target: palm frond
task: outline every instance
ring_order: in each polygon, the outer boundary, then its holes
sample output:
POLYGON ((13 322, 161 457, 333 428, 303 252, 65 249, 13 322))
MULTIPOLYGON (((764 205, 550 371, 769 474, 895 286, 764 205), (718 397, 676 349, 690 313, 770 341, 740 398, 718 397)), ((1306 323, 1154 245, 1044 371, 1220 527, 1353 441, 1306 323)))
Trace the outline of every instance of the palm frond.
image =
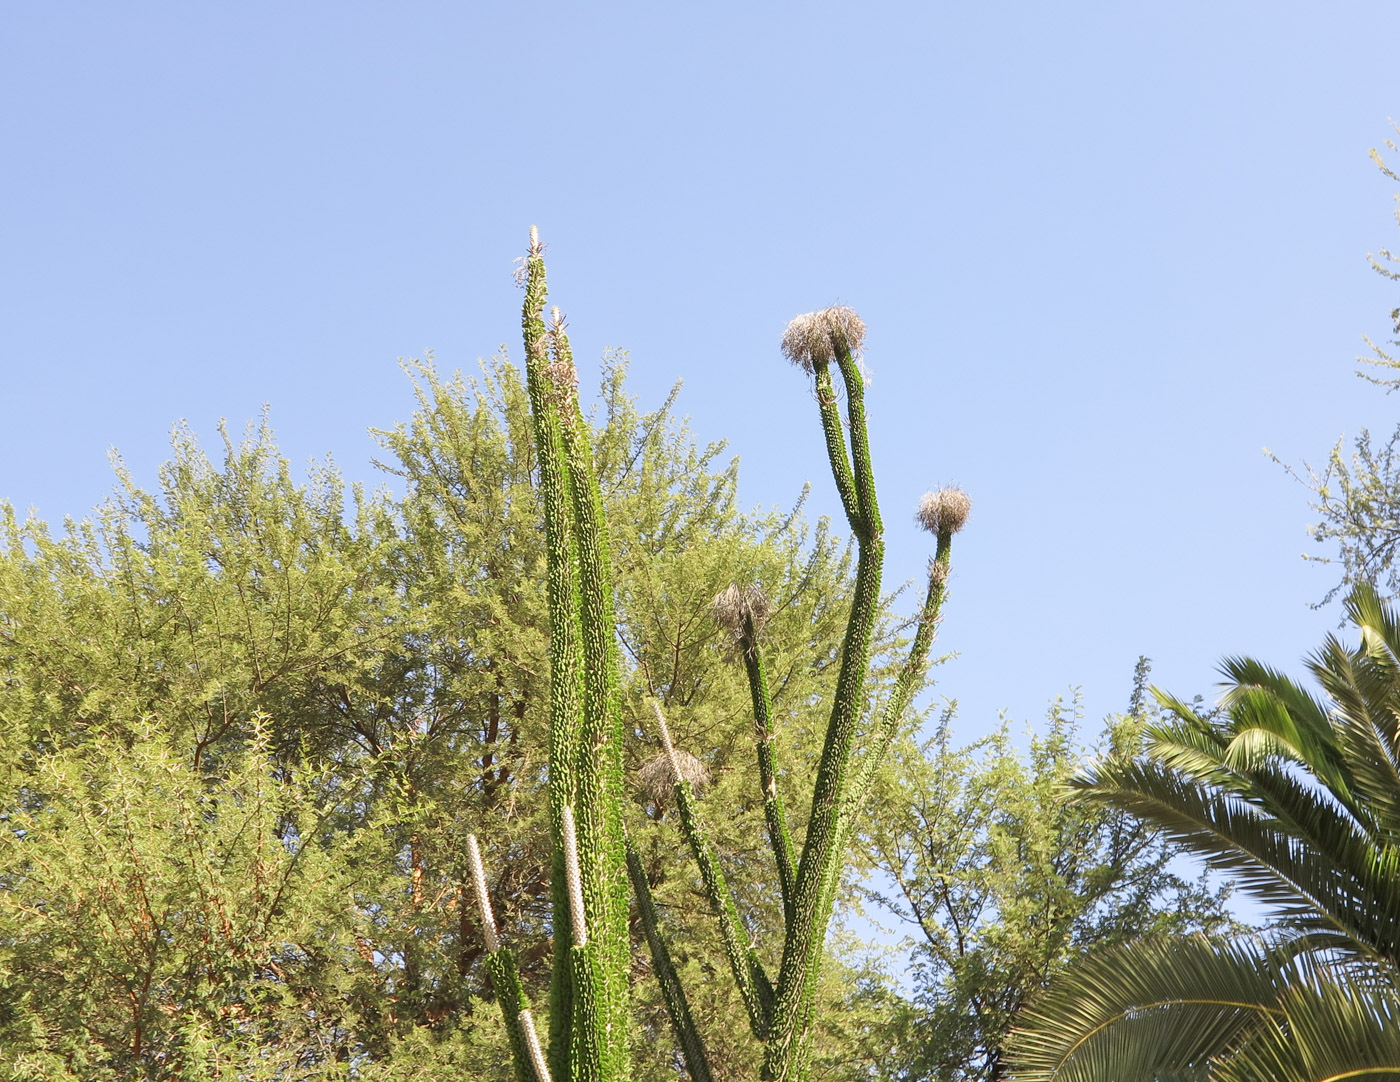
POLYGON ((1342 760, 1331 725, 1325 721, 1321 726, 1309 725, 1309 718, 1290 709, 1285 701, 1271 690, 1260 687, 1241 687, 1234 690, 1231 699, 1231 720, 1233 732, 1226 761, 1238 769, 1243 765, 1236 761, 1235 750, 1249 734, 1267 734, 1272 737, 1274 749, 1270 754, 1284 756, 1316 772, 1332 773, 1340 770, 1342 760))
POLYGON ((1343 1079, 1400 1079, 1400 757, 1400 614, 1363 585, 1347 601, 1348 613, 1361 638, 1357 648, 1329 635, 1306 664, 1326 698, 1319 698, 1279 672, 1249 658, 1225 659, 1227 717, 1203 715, 1196 707, 1152 689, 1170 717, 1147 728, 1141 758, 1110 757, 1073 782, 1084 797, 1134 814, 1236 879, 1295 934, 1283 941, 1222 943, 1199 939, 1142 943, 1083 960, 1056 979, 1012 1039, 1012 1061, 1017 1078, 1047 1082, 1116 1082, 1217 1079, 1233 1082, 1339 1082, 1343 1079))
MULTIPOLYGON (((1379 726, 1348 717, 1338 719, 1338 731, 1348 765, 1356 801, 1370 831, 1381 843, 1400 844, 1400 765, 1397 761, 1395 740, 1379 726)), ((1395 717, 1390 713, 1386 728, 1394 729, 1395 717)))
POLYGON ((1400 1079, 1400 1001, 1391 987, 1366 987, 1322 971, 1318 980, 1294 982, 1279 1000, 1283 1015, 1270 1017, 1216 1074, 1224 1082, 1332 1082, 1343 1079, 1400 1079))
POLYGON ((1238 694, 1250 689, 1265 690, 1285 706, 1298 725, 1313 732, 1319 740, 1325 740, 1330 729, 1329 716, 1326 705, 1289 677, 1267 665, 1249 657, 1227 657, 1221 662, 1220 670, 1232 683, 1223 696, 1224 705, 1233 706, 1238 694))
POLYGON ((1198 936, 1180 940, 1150 939, 1093 955, 1066 973, 1031 1006, 1009 1044, 1009 1057, 1017 1082, 1131 1082, 1172 1074, 1182 1077, 1202 1077, 1212 1054, 1243 1042, 1247 1035, 1273 1017, 1283 1018, 1278 999, 1286 985, 1287 960, 1261 940, 1221 942, 1198 936))
POLYGON ((1214 868, 1237 875, 1241 885, 1299 931, 1338 931, 1384 957, 1395 958, 1400 951, 1400 892, 1393 888, 1395 859, 1376 849, 1337 808, 1280 770, 1267 776, 1271 807, 1267 810, 1236 795, 1198 784, 1195 780, 1152 762, 1113 760, 1102 763, 1094 774, 1073 781, 1086 797, 1138 815, 1205 859, 1214 868))

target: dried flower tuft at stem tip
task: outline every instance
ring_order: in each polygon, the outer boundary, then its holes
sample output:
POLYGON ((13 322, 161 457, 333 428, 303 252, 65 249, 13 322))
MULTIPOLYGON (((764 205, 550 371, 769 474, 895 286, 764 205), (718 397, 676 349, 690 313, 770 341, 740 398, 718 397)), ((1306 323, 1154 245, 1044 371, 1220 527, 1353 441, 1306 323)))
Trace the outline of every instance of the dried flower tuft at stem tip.
POLYGON ((852 355, 858 355, 864 343, 866 327, 854 309, 846 306, 833 306, 819 311, 800 315, 789 323, 783 335, 781 346, 783 354, 791 361, 811 373, 816 364, 828 364, 836 359, 837 342, 842 342, 852 355))
POLYGON ((638 769, 636 779, 639 787, 654 803, 661 804, 669 803, 678 780, 685 780, 697 794, 711 781, 710 771, 702 761, 688 752, 672 749, 672 757, 663 752, 638 769))
POLYGON ((759 632, 771 614, 771 603, 757 583, 741 585, 732 582, 727 588, 719 593, 712 602, 712 610, 716 621, 741 640, 744 636, 747 622, 752 621, 755 633, 759 632))
POLYGON ((956 487, 949 487, 924 494, 915 518, 918 524, 934 535, 955 534, 963 528, 970 514, 971 500, 965 491, 956 487))
POLYGON ((537 226, 531 225, 529 232, 529 250, 531 256, 536 256, 540 254, 542 250, 537 226))

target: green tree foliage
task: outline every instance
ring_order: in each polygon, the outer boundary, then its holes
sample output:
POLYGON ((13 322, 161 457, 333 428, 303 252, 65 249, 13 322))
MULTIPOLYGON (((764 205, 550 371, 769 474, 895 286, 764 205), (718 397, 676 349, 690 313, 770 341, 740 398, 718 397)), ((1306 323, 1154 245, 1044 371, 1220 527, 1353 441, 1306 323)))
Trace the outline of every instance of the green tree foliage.
MULTIPOLYGON (((1369 430, 1362 428, 1349 457, 1344 453, 1341 441, 1331 450, 1326 466, 1319 471, 1305 466, 1300 473, 1285 465, 1286 470, 1313 493, 1313 508, 1321 517, 1310 531, 1315 541, 1335 544, 1343 573, 1340 581, 1330 589, 1320 604, 1326 604, 1356 583, 1368 582, 1378 586, 1391 598, 1400 593, 1400 427, 1382 444, 1374 443, 1369 430)), ((1371 355, 1359 358, 1365 366, 1357 375, 1390 391, 1400 388, 1399 359, 1383 345, 1366 338, 1371 355)), ((1373 270, 1391 281, 1400 280, 1400 259, 1384 248, 1370 259, 1373 270)), ((1383 175, 1400 184, 1400 178, 1377 149, 1370 154, 1383 175)), ((1389 312, 1396 337, 1388 346, 1400 346, 1400 306, 1389 312)), ((1321 563, 1335 562, 1328 556, 1307 556, 1321 563)), ((1396 222, 1400 225, 1400 194, 1396 194, 1396 222)), ((1386 147, 1393 152, 1400 152, 1395 142, 1387 140, 1386 147)))
POLYGON ((299 1066, 308 1044, 322 1036, 315 1015, 338 1013, 353 976, 334 964, 352 945, 337 903, 355 859, 352 837, 320 842, 333 803, 317 784, 298 785, 268 774, 268 738, 256 723, 244 748, 225 750, 225 769, 213 778, 149 722, 135 725, 127 743, 90 741, 35 760, 33 771, 10 771, 5 832, 0 838, 5 887, 0 908, 0 1038, 7 1060, 6 1076, 19 1079, 161 1077, 198 1078, 280 1077, 299 1066))
MULTIPOLYGON (((1065 787, 1089 751, 1079 745, 1080 706, 1056 701, 1025 756, 1016 750, 1005 722, 995 733, 965 749, 952 746, 950 706, 931 741, 900 746, 898 768, 877 797, 888 813, 867 837, 873 860, 889 887, 865 892, 872 902, 909 925, 913 1005, 904 1018, 900 1062, 889 1073, 902 1079, 991 1080, 1005 1077, 1004 1041, 1029 1002, 1064 965, 1092 950, 1154 934, 1224 930, 1223 894, 1182 879, 1172 868, 1173 849, 1162 835, 1124 813, 1065 800, 1065 787)), ((1130 712, 1109 719, 1099 739, 1102 750, 1121 751, 1134 744, 1143 724, 1156 718, 1145 698, 1146 659, 1139 666, 1130 712)))
POLYGON ((1312 1080, 1400 1076, 1400 898, 1395 861, 1400 848, 1400 660, 1400 619, 1365 585, 1348 598, 1347 614, 1361 641, 1352 648, 1331 635, 1307 664, 1322 696, 1253 659, 1226 659, 1228 716, 1205 717, 1187 704, 1163 696, 1173 720, 1149 726, 1142 755, 1112 757, 1076 783, 1088 799, 1141 817, 1225 872, 1268 907, 1278 923, 1265 939, 1147 938, 1096 955, 1069 970, 1031 1009, 1012 1044, 1017 1079, 1132 1080, 1162 1078, 1312 1080))
MULTIPOLYGON (((463 839, 472 830, 489 839, 490 893, 503 930, 517 945, 525 992, 547 1002, 551 853, 542 813, 548 736, 548 639, 536 463, 524 382, 503 358, 474 380, 440 375, 430 363, 408 365, 419 403, 411 420, 381 433, 385 467, 399 476, 401 499, 349 489, 328 465, 295 482, 265 423, 211 461, 183 428, 153 493, 118 468, 118 495, 91 518, 56 531, 5 510, 0 561, 0 733, 6 765, 0 903, 6 916, 0 1009, 5 1067, 43 1077, 279 1077, 435 1077, 440 1073, 502 1078, 500 1020, 478 1001, 488 991, 463 839), (87 905, 139 904, 113 895, 116 875, 151 898, 149 914, 89 919, 87 905), (146 969, 122 960, 118 921, 150 921, 146 969), (64 982, 35 968, 46 956, 84 958, 91 979, 64 982), (254 924, 222 927, 216 913, 259 897, 268 906, 254 924), (67 870, 61 892, 41 873, 40 859, 67 870), (200 824, 195 841, 178 832, 179 823, 200 824), (143 780, 169 769, 168 784, 143 780)), ((708 607, 737 567, 770 585, 781 600, 769 640, 780 668, 773 695, 789 724, 781 738, 801 763, 821 721, 808 706, 829 689, 850 577, 849 557, 822 526, 809 534, 798 513, 746 515, 735 506, 735 464, 717 465, 721 446, 696 447, 669 402, 643 413, 624 390, 622 356, 606 361, 594 440, 601 492, 613 525, 625 716, 650 730, 648 698, 679 704, 676 738, 703 761, 732 814, 711 826, 716 851, 748 887, 746 919, 778 923, 777 885, 754 855, 763 801, 734 766, 749 730, 747 686, 708 607)), ((668 811, 629 779, 626 814, 664 826, 638 839, 679 968, 687 972, 720 952, 711 925, 676 919, 696 906, 698 886, 688 868, 667 854, 668 811)), ((692 983, 717 1065, 752 1063, 740 1005, 720 982, 692 983)), ((665 1034, 667 1016, 651 976, 637 968, 630 981, 643 1034, 665 1034)), ((673 1074, 669 1040, 640 1039, 633 1067, 639 1078, 673 1074)), ((822 994, 868 1019, 867 998, 837 964, 822 994)), ((656 749, 630 737, 624 767, 631 780, 656 749)), ((816 1055, 850 1066, 822 1044, 816 1055)))
MULTIPOLYGON (((0 511, 0 1074, 27 1079, 414 1079, 511 1077, 502 1052, 525 1031, 486 1001, 505 997, 572 1022, 550 970, 562 913, 556 891, 560 801, 551 797, 550 597, 538 450, 527 381, 502 355, 471 379, 407 363, 418 405, 410 420, 378 433, 398 496, 347 486, 329 463, 296 480, 264 420, 212 460, 183 426, 152 491, 117 464, 117 494, 89 519, 59 528, 0 511), (484 886, 508 952, 489 954, 465 839, 484 838, 484 886)), ((961 496, 935 496, 920 513, 938 543, 920 628, 897 624, 879 587, 881 546, 853 342, 833 337, 822 314, 790 351, 815 379, 822 432, 853 540, 845 545, 800 515, 739 511, 736 465, 692 441, 671 400, 644 412, 625 391, 625 356, 606 357, 596 412, 569 417, 590 448, 615 584, 616 684, 601 690, 619 754, 611 790, 632 844, 627 871, 638 898, 624 910, 613 1007, 635 1039, 608 1069, 657 1082, 705 1060, 712 1078, 775 1076, 862 1079, 885 1072, 905 1015, 887 979, 829 925, 859 833, 885 831, 886 751, 915 721, 904 708, 922 676, 961 496), (671 729, 667 752, 654 717, 657 704, 671 729), (713 602, 738 590, 717 623, 713 602)), ((928 780, 913 756, 893 764, 928 780)))

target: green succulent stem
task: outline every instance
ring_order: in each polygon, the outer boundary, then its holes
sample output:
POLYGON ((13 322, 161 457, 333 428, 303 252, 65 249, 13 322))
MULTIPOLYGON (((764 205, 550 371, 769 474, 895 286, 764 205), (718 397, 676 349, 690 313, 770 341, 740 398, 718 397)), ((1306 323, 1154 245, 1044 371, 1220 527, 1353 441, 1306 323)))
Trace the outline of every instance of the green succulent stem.
POLYGON ((757 633, 752 614, 745 614, 741 645, 750 689, 754 715, 755 739, 766 825, 779 874, 785 922, 792 919, 792 901, 795 888, 795 866, 793 846, 779 789, 773 749, 774 736, 771 700, 763 658, 757 642, 757 633))
POLYGON ((831 344, 844 385, 847 407, 844 426, 838 412, 829 363, 813 363, 818 403, 832 473, 858 547, 854 592, 822 754, 819 760, 808 827, 798 865, 786 929, 776 995, 773 1024, 765 1050, 763 1078, 773 1080, 800 1080, 807 1076, 816 991, 824 956, 824 943, 853 828, 872 780, 914 693, 922 681, 942 599, 948 559, 947 537, 940 537, 939 553, 930 569, 929 589, 913 645, 859 768, 854 761, 854 745, 868 676, 871 641, 880 598, 884 545, 869 448, 863 374, 842 334, 833 332, 831 344))
POLYGON ((546 540, 546 587, 550 625, 550 815, 554 849, 551 884, 555 931, 549 1054, 550 1071, 563 1082, 613 1082, 629 1075, 627 876, 622 831, 621 703, 608 542, 586 424, 579 408, 570 347, 557 311, 550 327, 545 323, 546 271, 535 230, 526 259, 522 326, 546 540), (565 856, 564 819, 566 807, 576 819, 577 878, 588 935, 575 937, 565 856))
POLYGON ((931 650, 946 593, 946 581, 950 570, 951 534, 945 532, 938 536, 936 555, 930 565, 925 598, 912 644, 864 757, 854 772, 847 798, 850 815, 860 814, 876 775, 912 699, 926 677, 931 650))
POLYGON ((696 1024, 674 963, 660 931, 658 918, 649 880, 636 850, 629 841, 627 845, 627 864, 642 926, 653 960, 653 970, 661 989, 673 1030, 679 1041, 687 1072, 693 1082, 713 1082, 707 1051, 696 1024))
POLYGON ((838 398, 831 375, 829 363, 817 361, 813 367, 815 390, 829 459, 834 479, 849 526, 858 537, 863 537, 866 532, 857 496, 857 490, 848 452, 844 427, 838 406, 838 398))
MULTIPOLYGON (((875 732, 860 764, 853 765, 850 785, 836 821, 831 849, 835 857, 829 862, 812 925, 824 935, 831 918, 844 867, 844 857, 875 778, 911 700, 926 675, 929 656, 946 590, 952 535, 939 536, 937 554, 930 567, 926 595, 914 639, 875 732)), ((772 1064, 765 1062, 766 1077, 804 1079, 810 1054, 810 1033, 815 1011, 815 994, 824 955, 819 947, 806 972, 807 980, 792 1017, 791 1035, 785 1043, 779 1035, 770 1048, 772 1064)))
POLYGON ((568 966, 561 963, 573 945, 562 847, 563 809, 577 799, 577 777, 574 765, 579 737, 581 693, 580 599, 576 574, 573 532, 569 510, 571 486, 567 473, 559 411, 546 369, 549 363, 547 330, 543 316, 547 293, 546 267, 534 232, 526 262, 525 299, 521 310, 528 388, 538 464, 538 487, 545 525, 546 549, 546 591, 550 631, 550 747, 549 796, 551 831, 554 840, 551 881, 555 962, 552 972, 549 1053, 550 1070, 556 1078, 569 1080, 573 983, 568 966))
POLYGON ((781 1029, 795 1025, 804 983, 815 978, 814 968, 826 932, 821 901, 833 862, 841 856, 835 846, 869 659, 870 641, 879 601, 883 544, 877 540, 860 542, 852 611, 842 648, 842 658, 822 754, 818 766, 808 830, 797 871, 793 921, 787 930, 777 992, 778 1025, 781 1029))
POLYGON ((503 948, 487 954, 485 964, 496 1001, 501 1006, 511 1050, 513 1068, 517 1082, 551 1082, 549 1073, 540 1074, 539 1069, 541 1065, 536 1055, 538 1039, 533 1029, 533 1020, 528 999, 523 991, 513 953, 503 948))
POLYGON ((659 703, 652 702, 666 755, 670 761, 675 781, 673 791, 682 830, 698 865, 707 899, 718 922, 722 942, 731 971, 745 1006, 754 1036, 761 1041, 766 1040, 772 1025, 774 1001, 772 985, 759 957, 757 949, 743 924, 734 895, 727 882, 713 847, 695 809, 693 789, 676 766, 673 744, 659 703))
POLYGON ((868 540, 880 536, 882 528, 868 443, 868 429, 864 401, 865 380, 859 364, 853 356, 849 344, 839 335, 833 339, 838 366, 842 374, 847 400, 847 423, 851 448, 851 457, 854 467, 854 483, 863 526, 868 540))
MULTIPOLYGON (((622 827, 623 709, 610 543, 591 445, 592 430, 579 405, 576 371, 562 316, 545 321, 546 279, 541 247, 532 229, 522 324, 545 532, 551 668, 549 796, 553 839, 554 958, 548 1070, 544 1069, 514 962, 488 925, 488 970, 506 1015, 517 1079, 529 1082, 623 1082, 629 1075, 629 885, 691 1082, 712 1082, 706 1049, 660 929, 650 882, 622 827)), ((802 847, 796 850, 779 791, 772 702, 753 610, 737 626, 752 701, 755 740, 766 827, 779 874, 785 933, 776 984, 770 979, 699 814, 692 786, 681 772, 661 707, 653 704, 672 775, 675 810, 694 858, 753 1034, 764 1045, 763 1079, 800 1082, 808 1076, 816 998, 828 926, 846 865, 845 857, 875 778, 927 669, 949 567, 952 532, 941 532, 914 638, 887 702, 857 756, 881 586, 884 544, 869 446, 863 375, 856 354, 864 325, 848 309, 827 323, 831 342, 789 353, 812 371, 829 465, 858 550, 850 609, 802 847), (832 369, 840 373, 846 403, 843 416, 832 369)))
MULTIPOLYGON (((859 549, 854 593, 822 755, 819 762, 807 835, 797 871, 792 920, 787 929, 777 991, 776 1024, 780 1042, 792 1040, 786 1035, 799 1028, 806 986, 816 982, 829 915, 824 900, 834 865, 845 853, 837 845, 854 739, 868 673, 871 635, 879 603, 884 548, 874 496, 863 406, 863 378, 844 340, 834 340, 847 395, 848 418, 859 476, 852 481, 844 434, 837 421, 838 450, 833 450, 832 427, 827 415, 834 411, 834 395, 818 394, 833 475, 839 488, 852 487, 856 504, 854 521, 859 549)), ((819 380, 830 371, 828 365, 814 366, 819 380)), ((791 1063, 785 1062, 779 1078, 786 1075, 791 1063)))

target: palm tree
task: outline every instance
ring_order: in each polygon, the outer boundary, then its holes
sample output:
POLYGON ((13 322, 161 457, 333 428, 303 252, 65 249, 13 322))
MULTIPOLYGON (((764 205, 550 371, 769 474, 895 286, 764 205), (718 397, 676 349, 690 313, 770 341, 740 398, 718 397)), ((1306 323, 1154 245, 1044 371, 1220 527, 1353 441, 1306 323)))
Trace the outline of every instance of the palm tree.
POLYGON ((1220 713, 1207 714, 1159 692, 1174 720, 1149 729, 1140 757, 1111 759, 1074 783, 1084 797, 1136 814, 1238 881, 1273 913, 1275 924, 1266 935, 1244 940, 1148 940, 1088 958, 1063 974, 1036 1003, 1011 1042, 1012 1075, 1019 1080, 1129 1082, 1136 1079, 1302 1080, 1400 1078, 1400 621, 1369 586, 1360 586, 1346 601, 1347 615, 1361 637, 1354 649, 1331 635, 1307 663, 1322 695, 1247 657, 1227 659, 1221 667, 1229 682, 1220 713))

